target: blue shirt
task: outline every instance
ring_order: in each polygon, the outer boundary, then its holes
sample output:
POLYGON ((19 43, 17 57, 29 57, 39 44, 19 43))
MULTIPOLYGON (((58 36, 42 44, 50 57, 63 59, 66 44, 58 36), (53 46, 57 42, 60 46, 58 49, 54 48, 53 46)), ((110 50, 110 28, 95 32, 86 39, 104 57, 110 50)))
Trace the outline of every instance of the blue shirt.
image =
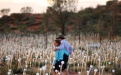
POLYGON ((58 50, 64 49, 68 51, 69 54, 71 54, 73 50, 72 46, 64 39, 62 40, 61 41, 61 45, 55 48, 58 50))
POLYGON ((63 60, 63 55, 65 54, 69 56, 69 53, 64 49, 60 49, 62 50, 56 50, 55 53, 55 57, 54 64, 55 64, 57 60, 63 60))

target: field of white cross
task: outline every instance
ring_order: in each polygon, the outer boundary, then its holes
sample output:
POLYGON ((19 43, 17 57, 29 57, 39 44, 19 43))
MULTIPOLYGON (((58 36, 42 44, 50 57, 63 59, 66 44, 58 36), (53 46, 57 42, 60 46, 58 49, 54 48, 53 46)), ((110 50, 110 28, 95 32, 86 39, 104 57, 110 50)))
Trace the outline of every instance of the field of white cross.
MULTIPOLYGON (((47 49, 46 47, 46 43, 45 36, 41 35, 43 34, 36 35, 38 34, 29 34, 25 36, 24 35, 10 34, 0 34, 0 75, 23 75, 51 75, 51 69, 53 68, 54 52, 54 48, 53 43, 56 38, 56 35, 54 34, 48 34, 47 49), (6 70, 5 69, 7 70, 3 73, 2 70, 6 70)), ((110 74, 115 74, 116 70, 116 69, 120 69, 121 59, 121 41, 118 39, 111 41, 106 39, 104 40, 100 43, 97 36, 97 35, 92 34, 82 35, 81 34, 80 43, 79 42, 78 36, 73 36, 68 34, 68 35, 65 36, 67 41, 71 44, 74 49, 73 53, 70 55, 68 63, 68 72, 77 72, 78 74, 79 75, 103 75, 107 72, 112 73, 110 74)), ((56 73, 58 74, 59 72, 57 71, 56 73)))

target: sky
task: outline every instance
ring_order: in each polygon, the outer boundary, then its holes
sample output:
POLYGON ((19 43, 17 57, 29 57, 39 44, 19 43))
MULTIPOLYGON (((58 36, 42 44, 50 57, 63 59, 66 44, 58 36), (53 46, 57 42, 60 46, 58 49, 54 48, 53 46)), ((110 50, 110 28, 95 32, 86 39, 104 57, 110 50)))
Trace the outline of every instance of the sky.
MULTIPOLYGON (((0 10, 4 8, 10 8, 10 13, 19 13, 22 7, 24 7, 28 6, 32 7, 34 11, 32 12, 35 13, 42 13, 46 11, 46 9, 49 4, 47 1, 48 0, 0 0, 0 10)), ((78 0, 77 9, 78 10, 80 10, 81 8, 92 7, 96 7, 99 3, 101 5, 105 5, 108 0, 78 0)))

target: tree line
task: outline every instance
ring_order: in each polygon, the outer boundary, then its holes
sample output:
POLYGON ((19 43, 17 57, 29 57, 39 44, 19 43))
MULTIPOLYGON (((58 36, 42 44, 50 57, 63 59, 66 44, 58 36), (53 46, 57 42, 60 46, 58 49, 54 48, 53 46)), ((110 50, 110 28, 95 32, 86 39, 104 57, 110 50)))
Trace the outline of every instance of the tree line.
MULTIPOLYGON (((48 32, 49 30, 49 26, 55 26, 57 30, 61 32, 61 34, 65 35, 68 31, 68 27, 70 27, 71 31, 69 32, 80 35, 81 32, 85 33, 89 32, 98 33, 100 36, 100 40, 102 36, 103 37, 107 37, 107 36, 111 39, 116 36, 120 36, 121 30, 120 31, 121 26, 120 25, 121 17, 120 12, 121 6, 121 2, 117 0, 113 0, 107 1, 106 5, 99 5, 95 8, 89 7, 84 9, 80 9, 80 11, 76 12, 75 13, 76 8, 77 0, 48 0, 48 2, 53 6, 50 6, 48 7, 46 12, 41 14, 45 15, 44 16, 43 20, 44 26, 44 32, 48 32)), ((28 7, 25 7, 21 8, 20 12, 23 13, 32 13, 33 11, 33 9, 32 8, 27 6, 28 7)), ((10 12, 10 8, 9 11, 4 9, 5 10, 1 12, 3 16, 4 15, 6 15, 10 12)))
MULTIPOLYGON (((21 13, 32 13, 33 12, 33 8, 28 6, 24 7, 23 6, 20 10, 21 13)), ((2 16, 7 15, 8 15, 9 11, 10 13, 10 8, 3 8, 5 9, 1 9, 0 12, 2 16)))

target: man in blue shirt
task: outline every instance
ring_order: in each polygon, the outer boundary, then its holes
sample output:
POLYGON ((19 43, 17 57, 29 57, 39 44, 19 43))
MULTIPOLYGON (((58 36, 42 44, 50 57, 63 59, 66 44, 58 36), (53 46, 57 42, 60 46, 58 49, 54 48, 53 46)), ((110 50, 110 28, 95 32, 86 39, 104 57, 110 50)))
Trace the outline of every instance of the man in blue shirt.
MULTIPOLYGON (((70 54, 68 55, 64 54, 63 59, 66 64, 64 65, 66 65, 65 68, 67 68, 67 64, 69 55, 72 53, 73 49, 71 45, 66 41, 64 36, 63 35, 59 35, 56 39, 60 40, 61 41, 61 45, 55 48, 55 50, 60 50, 64 49, 68 51, 67 52, 70 54)), ((67 70, 64 71, 66 74, 67 75, 67 70)))

